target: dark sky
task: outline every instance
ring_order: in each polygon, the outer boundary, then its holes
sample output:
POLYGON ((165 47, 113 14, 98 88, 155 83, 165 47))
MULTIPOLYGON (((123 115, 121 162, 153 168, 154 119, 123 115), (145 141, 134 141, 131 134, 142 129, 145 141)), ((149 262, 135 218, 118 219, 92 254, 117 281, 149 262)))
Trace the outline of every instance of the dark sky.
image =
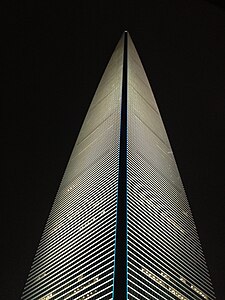
POLYGON ((224 257, 225 235, 224 221, 225 199, 225 83, 225 11, 223 5, 217 5, 201 0, 162 0, 105 2, 84 1, 36 1, 36 5, 31 1, 8 4, 7 14, 8 22, 5 26, 8 39, 1 45, 7 48, 3 60, 6 65, 2 118, 3 140, 2 145, 4 149, 3 159, 2 216, 4 221, 1 238, 3 254, 1 257, 3 261, 0 299, 19 300, 48 215, 74 143, 98 83, 115 46, 124 30, 128 30, 136 46, 148 76, 167 130, 190 203, 215 290, 218 299, 224 299, 225 289, 225 262, 224 257))

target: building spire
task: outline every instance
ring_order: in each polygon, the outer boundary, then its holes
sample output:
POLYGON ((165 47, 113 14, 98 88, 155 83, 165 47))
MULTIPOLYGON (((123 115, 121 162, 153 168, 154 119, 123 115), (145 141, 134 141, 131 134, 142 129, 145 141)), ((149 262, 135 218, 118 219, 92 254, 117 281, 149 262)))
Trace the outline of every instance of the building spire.
POLYGON ((190 209, 169 141, 152 91, 140 59, 133 43, 126 30, 117 45, 103 75, 90 106, 67 166, 38 248, 22 297, 23 300, 92 299, 111 299, 116 300, 139 299, 202 299, 211 300, 215 298, 190 209))

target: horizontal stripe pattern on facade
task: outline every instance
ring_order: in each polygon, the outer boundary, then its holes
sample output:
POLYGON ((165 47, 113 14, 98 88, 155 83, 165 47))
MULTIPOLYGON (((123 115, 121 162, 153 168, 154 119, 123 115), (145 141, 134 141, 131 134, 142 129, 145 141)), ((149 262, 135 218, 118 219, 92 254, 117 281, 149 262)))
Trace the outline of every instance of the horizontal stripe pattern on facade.
POLYGON ((112 56, 100 82, 81 129, 67 166, 41 239, 23 294, 22 299, 26 300, 31 299, 39 300, 76 299, 112 299, 115 247, 116 211, 118 187, 119 158, 120 126, 122 79, 123 43, 122 39, 118 44, 112 56))
POLYGON ((215 299, 207 268, 194 222, 175 160, 159 111, 142 65, 131 39, 129 37, 128 42, 128 84, 127 88, 128 118, 128 132, 127 136, 128 148, 127 152, 128 212, 128 299, 181 299, 186 300, 195 299, 215 299))
POLYGON ((209 275, 193 218, 169 140, 150 86, 139 57, 128 33, 124 33, 111 58, 100 82, 90 106, 67 166, 35 256, 22 297, 23 300, 80 300, 89 299, 118 300, 122 299, 137 300, 143 299, 188 300, 215 299, 209 275), (128 274, 119 270, 120 261, 124 259, 120 267, 126 265, 128 274), (124 222, 120 222, 118 216, 125 217, 124 222), (121 281, 129 286, 121 288, 121 281), (117 299, 121 289, 124 294, 117 299))

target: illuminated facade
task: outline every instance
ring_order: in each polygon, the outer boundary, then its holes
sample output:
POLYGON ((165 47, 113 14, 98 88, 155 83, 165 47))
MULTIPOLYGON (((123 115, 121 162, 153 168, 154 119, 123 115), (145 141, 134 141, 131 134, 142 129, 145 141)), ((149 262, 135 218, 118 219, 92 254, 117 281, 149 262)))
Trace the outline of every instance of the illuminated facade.
POLYGON ((113 299, 117 300, 130 299, 134 300, 145 299, 181 299, 185 300, 196 299, 215 299, 211 283, 193 219, 166 132, 163 125, 155 100, 140 60, 128 33, 125 32, 118 44, 105 71, 91 104, 67 166, 43 234, 22 296, 22 300, 91 299, 113 299))

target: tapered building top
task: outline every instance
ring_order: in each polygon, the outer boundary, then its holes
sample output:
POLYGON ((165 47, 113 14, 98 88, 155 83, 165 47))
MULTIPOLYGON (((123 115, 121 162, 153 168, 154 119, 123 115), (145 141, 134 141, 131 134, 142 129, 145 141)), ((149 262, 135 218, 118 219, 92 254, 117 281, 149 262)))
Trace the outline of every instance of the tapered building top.
POLYGON ((190 209, 167 135, 153 94, 141 62, 134 45, 127 31, 125 31, 115 49, 97 89, 71 155, 45 228, 22 296, 23 300, 34 299, 40 300, 55 299, 113 299, 117 300, 130 299, 134 300, 143 299, 215 299, 206 265, 190 209))

